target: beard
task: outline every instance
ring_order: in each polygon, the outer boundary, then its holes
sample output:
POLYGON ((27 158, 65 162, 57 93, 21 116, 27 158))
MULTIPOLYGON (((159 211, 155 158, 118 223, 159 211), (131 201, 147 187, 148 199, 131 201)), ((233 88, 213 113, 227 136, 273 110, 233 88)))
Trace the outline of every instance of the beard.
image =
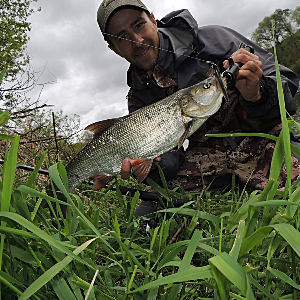
POLYGON ((153 69, 156 64, 158 57, 159 51, 158 47, 153 45, 155 43, 151 42, 144 42, 142 46, 140 47, 136 47, 132 53, 134 58, 135 58, 131 63, 137 67, 143 70, 148 71, 153 69))

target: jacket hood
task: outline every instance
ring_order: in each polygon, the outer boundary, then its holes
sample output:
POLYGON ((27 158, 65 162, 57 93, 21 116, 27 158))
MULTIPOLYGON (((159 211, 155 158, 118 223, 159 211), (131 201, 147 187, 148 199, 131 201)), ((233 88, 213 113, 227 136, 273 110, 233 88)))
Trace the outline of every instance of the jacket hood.
POLYGON ((198 30, 198 26, 197 22, 193 17, 190 12, 186 9, 183 9, 181 10, 174 11, 168 14, 160 20, 157 20, 158 26, 160 28, 167 28, 176 26, 176 27, 181 29, 183 30, 187 30, 192 31, 193 36, 195 41, 197 36, 198 30))

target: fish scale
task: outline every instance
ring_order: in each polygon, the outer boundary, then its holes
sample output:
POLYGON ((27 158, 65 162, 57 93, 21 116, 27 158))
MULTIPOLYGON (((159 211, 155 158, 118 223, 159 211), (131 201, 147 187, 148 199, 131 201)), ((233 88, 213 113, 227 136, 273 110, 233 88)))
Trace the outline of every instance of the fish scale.
MULTIPOLYGON (((197 130, 207 119, 210 116, 218 110, 222 101, 222 91, 215 77, 210 78, 191 87, 179 91, 155 103, 141 109, 133 113, 118 119, 103 131, 103 121, 99 122, 101 129, 97 134, 95 138, 82 149, 70 162, 66 167, 69 183, 69 191, 73 190, 75 186, 87 178, 100 176, 105 179, 104 183, 120 173, 123 159, 127 157, 134 159, 151 160, 176 147, 179 140, 189 128, 188 137, 197 130)), ((99 186, 102 187, 103 183, 99 186)))

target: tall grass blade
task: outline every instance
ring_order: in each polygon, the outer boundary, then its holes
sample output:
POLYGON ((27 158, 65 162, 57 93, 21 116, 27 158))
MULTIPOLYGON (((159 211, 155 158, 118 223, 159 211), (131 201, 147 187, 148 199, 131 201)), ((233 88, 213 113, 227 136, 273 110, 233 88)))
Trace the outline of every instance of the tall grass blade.
POLYGON ((10 219, 16 222, 22 226, 29 230, 35 234, 40 238, 48 243, 52 246, 64 253, 70 256, 74 259, 85 265, 89 266, 90 268, 95 269, 91 266, 85 261, 78 256, 76 255, 67 248, 60 242, 56 240, 52 237, 36 226, 24 218, 15 213, 7 212, 0 212, 0 217, 5 217, 10 219))
MULTIPOLYGON (((291 172, 291 157, 290 136, 290 132, 287 119, 285 105, 283 89, 280 73, 276 47, 274 42, 274 53, 276 69, 277 88, 279 101, 280 110, 282 126, 283 142, 284 148, 285 162, 287 174, 287 179, 286 186, 288 189, 290 199, 292 200, 291 172)), ((275 39, 274 22, 272 22, 272 24, 273 42, 275 39)))
POLYGON ((10 282, 0 275, 0 282, 4 284, 15 293, 18 295, 20 295, 23 293, 18 289, 10 282))
POLYGON ((271 294, 263 287, 250 275, 248 277, 250 283, 256 288, 260 291, 268 298, 265 299, 272 300, 276 300, 276 298, 271 294))
POLYGON ((289 277, 284 273, 278 270, 274 269, 270 267, 269 266, 268 271, 269 271, 276 277, 290 285, 294 288, 300 290, 300 286, 297 284, 289 277))
POLYGON ((242 241, 239 257, 243 257, 242 256, 247 253, 251 250, 257 245, 261 243, 269 234, 272 230, 273 228, 270 226, 265 226, 267 227, 262 227, 258 229, 250 236, 242 241))
POLYGON ((191 267, 187 270, 182 271, 179 273, 174 274, 163 277, 144 285, 139 287, 130 293, 134 293, 142 291, 151 289, 158 286, 168 284, 179 283, 192 280, 206 279, 213 278, 213 277, 210 266, 206 266, 202 267, 191 267))
MULTIPOLYGON (((184 206, 183 206, 179 208, 172 208, 164 209, 157 212, 166 213, 174 213, 186 215, 191 216, 195 216, 201 219, 204 219, 210 221, 214 223, 221 223, 222 221, 222 219, 221 218, 209 213, 188 208, 184 208, 184 206)), ((225 220, 224 219, 224 224, 232 224, 236 225, 237 223, 231 221, 225 220)), ((185 204, 185 206, 190 205, 192 202, 185 204)))
POLYGON ((19 214, 25 218, 30 221, 32 221, 31 216, 31 215, 28 208, 28 204, 25 197, 23 197, 22 193, 16 190, 15 189, 12 195, 12 199, 11 203, 14 208, 19 214))
POLYGON ((229 299, 229 291, 231 287, 231 283, 230 282, 225 276, 214 264, 210 264, 216 285, 215 292, 215 297, 213 298, 220 300, 225 300, 229 299))
MULTIPOLYGON (((13 137, 8 135, 2 134, 0 134, 0 140, 12 140, 15 138, 13 137)), ((0 122, 1 120, 1 115, 0 117, 0 122)))
MULTIPOLYGON (((6 151, 6 154, 4 159, 3 176, 3 185, 1 197, 1 212, 8 212, 10 206, 12 194, 13 185, 15 176, 17 157, 18 148, 20 137, 19 135, 12 140, 10 151, 6 151)), ((3 254, 4 248, 4 244, 5 236, 2 232, 1 236, 0 253, 0 271, 2 268, 3 254)), ((2 220, 1 222, 1 226, 5 227, 7 222, 2 220)))
POLYGON ((245 272, 239 263, 235 260, 228 254, 224 252, 219 255, 216 256, 209 259, 209 263, 215 266, 227 279, 239 289, 246 298, 247 299, 251 300, 255 300, 252 289, 251 288, 247 277, 245 272))
POLYGON ((83 298, 80 288, 72 281, 74 281, 74 277, 71 275, 70 274, 67 278, 69 286, 70 286, 74 294, 75 295, 77 300, 83 300, 83 298))
POLYGON ((247 218, 250 205, 258 201, 259 197, 257 191, 252 193, 248 201, 247 201, 234 213, 230 219, 233 223, 232 224, 228 224, 226 228, 227 231, 230 232, 237 226, 235 226, 240 220, 244 220, 247 218), (232 225, 233 224, 235 225, 232 225))
POLYGON ((278 233, 286 240, 300 258, 300 232, 291 225, 286 223, 283 223, 274 225, 273 226, 278 233))
POLYGON ((44 153, 38 162, 34 170, 31 174, 27 182, 26 186, 31 187, 33 187, 33 185, 39 170, 41 168, 42 164, 45 159, 46 153, 44 153))
POLYGON ((70 204, 63 201, 59 200, 56 198, 51 197, 44 193, 38 191, 34 189, 24 185, 22 185, 18 187, 17 190, 23 193, 25 193, 31 195, 31 196, 43 199, 68 206, 70 206, 70 204))
POLYGON ((181 290, 183 285, 181 284, 173 284, 168 294, 167 300, 172 300, 177 298, 178 292, 179 294, 181 290))
POLYGON ((128 224, 130 224, 132 222, 134 214, 135 209, 138 203, 140 195, 139 191, 136 191, 134 195, 134 196, 131 201, 130 214, 128 220, 128 224))
POLYGON ((169 195, 168 191, 163 188, 160 186, 154 181, 148 177, 146 179, 146 183, 152 187, 160 194, 167 199, 171 199, 169 197, 169 195))
POLYGON ((130 279, 129 283, 127 287, 127 291, 130 291, 135 277, 137 270, 138 266, 136 265, 135 265, 130 279))
POLYGON ((89 219, 78 209, 70 197, 69 193, 67 192, 67 188, 66 188, 68 185, 65 186, 61 180, 59 170, 63 173, 62 178, 63 176, 64 183, 67 183, 67 178, 66 171, 64 167, 61 163, 58 163, 51 166, 50 167, 48 171, 51 178, 60 191, 64 194, 68 201, 73 207, 84 221, 95 233, 99 238, 103 244, 102 245, 103 248, 110 254, 112 258, 116 259, 113 253, 115 251, 114 250, 108 242, 107 242, 99 231, 89 219))
POLYGON ((10 151, 6 153, 4 161, 3 178, 3 188, 1 198, 1 211, 8 211, 9 209, 10 204, 13 185, 15 176, 17 157, 18 148, 20 137, 21 136, 18 136, 14 138, 12 142, 10 151))
MULTIPOLYGON (((156 240, 159 229, 157 226, 153 231, 151 235, 152 235, 150 246, 148 257, 147 266, 147 272, 151 271, 150 270, 150 264, 151 258, 151 254, 153 254, 153 250, 156 240)), ((148 283, 148 277, 146 277, 145 282, 146 283, 148 283)))
POLYGON ((13 235, 19 235, 26 239, 40 239, 37 236, 26 231, 12 228, 8 227, 4 227, 0 226, 0 231, 6 232, 13 235))
MULTIPOLYGON (((68 256, 63 259, 63 260, 56 264, 48 270, 27 288, 19 299, 19 300, 23 300, 27 299, 33 295, 35 293, 43 286, 53 278, 69 264, 71 263, 74 257, 78 257, 79 254, 88 247, 91 243, 97 239, 98 238, 93 238, 80 246, 75 250, 72 253, 72 257, 68 256)), ((73 299, 71 298, 65 298, 68 299, 73 299)))
POLYGON ((194 254, 197 247, 202 234, 201 235, 201 231, 197 230, 195 230, 195 231, 188 246, 179 268, 178 273, 189 268, 191 266, 191 262, 194 254))
POLYGON ((284 163, 284 145, 283 136, 283 132, 282 130, 277 141, 275 147, 272 158, 270 169, 270 173, 269 178, 272 180, 277 181, 280 175, 280 173, 282 170, 284 163))
POLYGON ((77 299, 72 292, 70 288, 66 282, 63 278, 58 278, 60 279, 55 280, 53 284, 52 285, 55 292, 59 299, 64 300, 77 300, 77 299))
POLYGON ((291 202, 286 200, 270 200, 268 201, 264 201, 252 204, 251 206, 256 207, 266 207, 270 206, 271 207, 287 205, 288 206, 299 206, 300 204, 300 203, 291 202))
POLYGON ((177 243, 172 245, 173 247, 170 251, 169 247, 170 248, 169 246, 165 248, 165 253, 166 253, 162 259, 159 262, 157 266, 157 270, 159 270, 166 266, 173 266, 175 262, 177 266, 181 264, 181 261, 176 260, 176 261, 173 260, 176 258, 177 258, 178 253, 185 250, 186 248, 186 243, 177 243))
MULTIPOLYGON (((159 291, 159 286, 154 286, 156 287, 151 288, 149 291, 147 300, 157 300, 157 296, 159 291)), ((163 277, 162 276, 160 273, 159 278, 163 277)))
POLYGON ((241 247, 242 242, 244 234, 245 225, 245 221, 243 220, 241 220, 239 224, 239 226, 237 232, 236 238, 233 246, 229 254, 234 260, 237 260, 238 258, 241 247))
POLYGON ((130 258, 133 262, 135 264, 139 267, 140 271, 145 275, 148 275, 149 273, 142 265, 130 250, 124 243, 123 244, 119 237, 115 232, 111 232, 111 234, 119 244, 120 246, 124 251, 130 258))
MULTIPOLYGON (((233 294, 235 293, 230 292, 229 294, 232 298, 229 299, 242 300, 248 300, 246 298, 239 295, 233 294)), ((201 299, 202 300, 201 297, 199 300, 201 299)), ((209 300, 207 299, 206 299, 204 300, 209 300)), ((210 299, 212 300, 212 298, 210 299)))

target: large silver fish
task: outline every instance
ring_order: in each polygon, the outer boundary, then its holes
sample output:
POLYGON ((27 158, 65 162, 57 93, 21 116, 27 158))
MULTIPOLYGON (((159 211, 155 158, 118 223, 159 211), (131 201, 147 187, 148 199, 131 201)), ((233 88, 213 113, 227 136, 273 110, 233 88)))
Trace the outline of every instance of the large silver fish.
POLYGON ((85 146, 70 162, 66 167, 69 183, 69 191, 71 192, 76 185, 88 178, 93 178, 95 184, 94 189, 97 190, 103 187, 116 176, 120 172, 123 159, 127 157, 131 158, 131 165, 139 181, 143 181, 146 177, 151 168, 153 159, 174 148, 183 144, 184 140, 192 134, 212 115, 218 111, 222 102, 222 89, 217 79, 213 76, 193 86, 181 90, 155 103, 141 109, 133 113, 117 119, 113 119, 102 121, 89 125, 86 129, 90 130, 94 132, 94 139, 85 146))

